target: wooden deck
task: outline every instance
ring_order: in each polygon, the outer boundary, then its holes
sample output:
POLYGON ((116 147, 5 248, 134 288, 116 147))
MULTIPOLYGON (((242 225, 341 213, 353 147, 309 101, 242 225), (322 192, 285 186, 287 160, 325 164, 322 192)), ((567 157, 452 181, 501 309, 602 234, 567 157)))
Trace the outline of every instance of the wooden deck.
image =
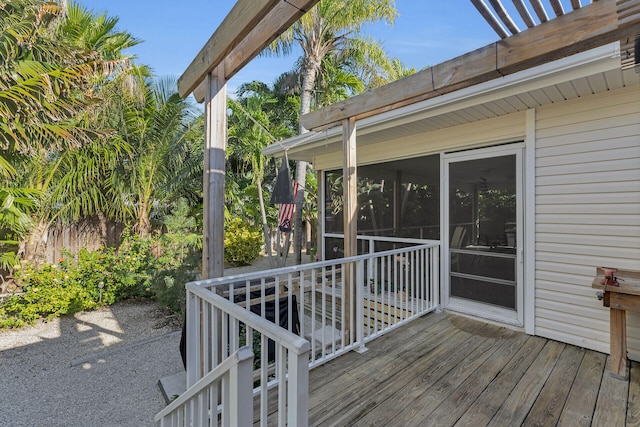
POLYGON ((625 426, 640 425, 640 363, 631 363, 630 381, 616 380, 609 375, 607 355, 450 314, 434 313, 412 322, 368 344, 369 351, 363 354, 351 352, 310 371, 310 425, 319 426, 495 426, 625 426))

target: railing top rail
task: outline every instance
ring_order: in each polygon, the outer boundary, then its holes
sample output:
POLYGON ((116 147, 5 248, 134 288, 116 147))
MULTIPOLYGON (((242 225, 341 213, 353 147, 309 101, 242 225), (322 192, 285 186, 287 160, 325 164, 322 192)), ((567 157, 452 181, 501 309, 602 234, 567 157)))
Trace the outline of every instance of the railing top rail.
MULTIPOLYGON (((409 238, 393 237, 385 236, 363 235, 358 235, 357 238, 359 240, 376 241, 382 242, 399 243, 432 244, 436 245, 440 243, 440 240, 422 239, 409 238)), ((325 233, 324 236, 334 238, 344 238, 344 234, 340 233, 325 233)))
POLYGON ((232 366, 253 358, 254 354, 247 345, 239 349, 228 357, 190 388, 173 401, 154 417, 157 422, 190 400, 216 380, 222 377, 232 366))
POLYGON ((188 291, 211 303, 220 308, 225 312, 244 323, 253 329, 267 336, 271 339, 285 347, 296 355, 300 355, 310 350, 310 343, 305 339, 292 333, 240 306, 194 282, 191 282, 186 285, 188 291))
POLYGON ((366 254, 344 258, 340 258, 332 260, 322 261, 273 269, 221 277, 190 282, 186 285, 201 287, 214 287, 247 280, 261 279, 265 277, 265 271, 268 271, 268 276, 276 276, 305 271, 347 263, 360 261, 376 257, 394 255, 409 251, 426 249, 439 246, 439 241, 425 243, 422 239, 423 244, 414 246, 409 248, 402 248, 378 252, 374 254, 366 254))

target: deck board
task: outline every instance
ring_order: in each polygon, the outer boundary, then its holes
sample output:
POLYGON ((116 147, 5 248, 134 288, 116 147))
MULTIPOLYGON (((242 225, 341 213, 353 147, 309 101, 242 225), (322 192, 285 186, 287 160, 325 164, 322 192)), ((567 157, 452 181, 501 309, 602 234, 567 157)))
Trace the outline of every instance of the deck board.
POLYGON ((567 399, 581 363, 584 356, 585 350, 572 346, 566 346, 563 351, 534 403, 523 424, 525 426, 541 426, 556 425, 561 415, 562 410, 567 399))
POLYGON ((518 382, 496 414, 492 419, 488 425, 497 427, 508 426, 521 425, 549 376, 565 346, 565 344, 553 341, 548 341, 536 359, 528 368, 525 374, 518 382))
POLYGON ((495 378, 479 395, 467 411, 455 424, 457 426, 470 426, 487 425, 495 415, 524 374, 526 370, 536 359, 547 341, 537 337, 531 337, 514 357, 506 364, 495 378))
POLYGON ((627 402, 629 386, 629 382, 615 378, 610 373, 610 359, 608 356, 605 371, 603 375, 599 394, 592 423, 593 426, 626 426, 626 417, 627 405, 611 404, 613 402, 627 402))
POLYGON ((601 353, 597 353, 592 351, 586 351, 567 399, 560 418, 557 425, 559 427, 586 427, 591 425, 600 387, 600 383, 604 372, 607 356, 601 353))
MULTIPOLYGON (((414 380, 406 391, 402 393, 400 401, 405 406, 398 406, 399 413, 393 417, 402 425, 424 425, 425 420, 429 419, 429 414, 440 407, 447 406, 449 396, 494 355, 496 349, 501 347, 497 344, 508 342, 504 339, 513 333, 505 329, 497 331, 492 326, 488 326, 478 331, 479 335, 469 340, 469 344, 475 343, 474 347, 468 346, 468 351, 460 355, 465 357, 461 360, 450 359, 449 370, 443 373, 440 378, 427 382, 414 380), (485 333, 493 331, 497 333, 493 337, 485 333)), ((393 414, 393 405, 388 405, 386 413, 393 414)))
MULTIPOLYGON (((515 356, 528 341, 529 337, 520 333, 516 339, 507 341, 500 347, 487 359, 483 365, 470 375, 460 386, 453 390, 444 402, 428 415, 428 419, 435 425, 443 426, 446 425, 453 425, 466 412, 476 399, 503 369, 506 364, 515 356)), ((419 426, 423 419, 417 418, 411 421, 409 425, 419 426)))
MULTIPOLYGON (((459 335, 452 343, 452 349, 444 352, 435 351, 428 357, 421 358, 395 381, 388 383, 383 387, 374 391, 368 399, 367 410, 350 410, 343 412, 336 422, 343 425, 374 425, 406 424, 403 416, 410 414, 411 403, 419 399, 421 404, 426 405, 424 390, 430 390, 434 396, 438 394, 438 383, 451 378, 450 373, 453 367, 462 369, 470 364, 474 364, 474 359, 491 349, 493 342, 467 332, 459 335), (373 413, 377 414, 375 421, 366 418, 373 413), (370 410, 375 406, 375 412, 370 410)), ((479 333, 482 327, 479 323, 476 327, 479 333)))
MULTIPOLYGON (((432 313, 398 328, 367 344, 369 350, 363 354, 350 352, 310 371, 309 426, 384 426, 391 425, 414 426, 548 426, 640 426, 640 363, 631 362, 629 380, 615 379, 609 373, 607 355, 459 316, 445 313, 432 313)), ((270 413, 276 410, 276 405, 270 404, 270 413)), ((269 425, 275 425, 275 419, 270 419, 269 425)))
POLYGON ((398 348, 393 352, 371 360, 366 366, 360 366, 354 376, 353 370, 340 377, 341 382, 346 378, 352 378, 360 386, 344 388, 331 387, 320 401, 320 405, 310 408, 310 423, 321 425, 348 425, 353 422, 352 418, 358 417, 353 413, 367 411, 376 406, 377 402, 387 397, 383 392, 395 383, 404 383, 407 379, 407 375, 425 375, 436 372, 470 337, 470 333, 462 330, 451 331, 448 329, 433 337, 419 341, 406 351, 402 351, 398 348), (326 406, 330 407, 342 404, 343 410, 338 413, 326 410, 326 406))

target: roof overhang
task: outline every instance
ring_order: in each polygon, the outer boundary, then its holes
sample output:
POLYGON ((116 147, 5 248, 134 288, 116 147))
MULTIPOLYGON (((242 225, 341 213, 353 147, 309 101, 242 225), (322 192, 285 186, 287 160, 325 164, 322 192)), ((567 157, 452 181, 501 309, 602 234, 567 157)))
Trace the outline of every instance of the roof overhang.
MULTIPOLYGON (((359 147, 430 131, 472 122, 526 110, 550 103, 559 102, 617 88, 640 83, 640 76, 631 69, 621 70, 619 41, 511 74, 422 101, 357 120, 357 143, 359 147)), ((264 155, 279 156, 286 150, 290 159, 311 161, 318 156, 342 150, 342 127, 334 127, 318 132, 311 132, 273 144, 263 150, 264 155)))
POLYGON ((339 124, 346 118, 360 119, 465 88, 524 70, 613 42, 637 37, 640 32, 640 0, 601 0, 527 30, 463 55, 433 66, 391 83, 303 115, 299 120, 306 129, 318 131, 339 124))

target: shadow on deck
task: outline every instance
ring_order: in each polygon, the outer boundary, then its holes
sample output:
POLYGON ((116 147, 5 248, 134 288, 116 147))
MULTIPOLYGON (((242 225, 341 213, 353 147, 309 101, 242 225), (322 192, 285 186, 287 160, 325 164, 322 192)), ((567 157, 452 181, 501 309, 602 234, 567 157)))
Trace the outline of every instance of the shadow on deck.
POLYGON ((548 426, 611 426, 640 425, 640 363, 631 363, 629 382, 615 379, 609 375, 607 355, 446 313, 434 313, 414 321, 368 344, 369 351, 363 354, 352 352, 310 371, 309 425, 322 426, 336 425, 453 426, 514 426, 525 425, 548 426))

